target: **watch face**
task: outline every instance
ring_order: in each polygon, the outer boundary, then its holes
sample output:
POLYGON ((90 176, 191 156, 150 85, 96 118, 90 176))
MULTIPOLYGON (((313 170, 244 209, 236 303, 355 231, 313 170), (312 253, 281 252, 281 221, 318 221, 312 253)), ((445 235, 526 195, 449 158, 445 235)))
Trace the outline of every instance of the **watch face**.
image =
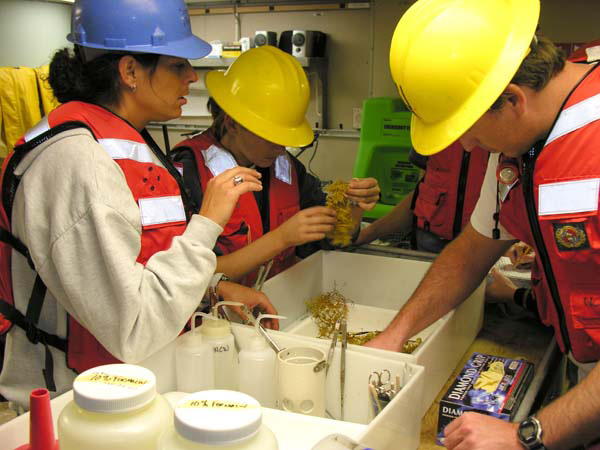
POLYGON ((526 421, 521 424, 519 429, 520 433, 523 440, 528 443, 534 441, 536 438, 536 427, 534 423, 530 421, 526 421))
POLYGON ((518 433, 518 437, 521 443, 528 448, 543 448, 541 441, 541 430, 539 424, 535 418, 529 418, 519 423, 518 433))

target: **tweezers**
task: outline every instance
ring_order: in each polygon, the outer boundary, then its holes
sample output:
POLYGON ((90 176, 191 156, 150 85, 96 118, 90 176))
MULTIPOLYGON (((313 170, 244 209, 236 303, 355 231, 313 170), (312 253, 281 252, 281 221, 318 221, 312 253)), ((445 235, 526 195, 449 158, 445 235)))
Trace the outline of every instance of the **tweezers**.
POLYGON ((332 337, 331 345, 330 345, 327 357, 326 366, 326 375, 327 375, 329 368, 331 364, 335 348, 337 343, 338 335, 340 331, 341 319, 338 319, 335 324, 335 326, 332 337))

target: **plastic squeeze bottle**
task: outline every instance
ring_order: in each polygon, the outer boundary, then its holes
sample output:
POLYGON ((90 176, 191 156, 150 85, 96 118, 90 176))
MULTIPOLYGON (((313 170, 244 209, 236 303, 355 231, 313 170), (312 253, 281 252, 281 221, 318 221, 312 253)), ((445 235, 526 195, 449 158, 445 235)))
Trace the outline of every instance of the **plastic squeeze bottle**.
POLYGON ((214 388, 214 364, 213 345, 203 338, 199 329, 195 327, 196 318, 201 314, 195 313, 192 317, 192 326, 190 331, 178 337, 175 342, 176 371, 177 387, 177 391, 190 393, 214 388))
POLYGON ((247 346, 240 351, 239 356, 239 372, 244 375, 239 379, 239 390, 255 398, 263 407, 276 408, 276 401, 277 397, 276 388, 277 384, 276 373, 276 355, 273 349, 269 346, 259 330, 260 319, 269 318, 285 319, 285 316, 266 314, 260 314, 255 322, 255 329, 256 333, 251 337, 247 346))
POLYGON ((215 304, 212 315, 204 313, 197 313, 209 320, 203 320, 201 331, 203 339, 212 346, 214 361, 214 383, 215 389, 238 390, 238 355, 236 350, 234 337, 231 331, 231 326, 229 320, 217 318, 217 308, 226 305, 243 306, 238 302, 223 301, 215 304))

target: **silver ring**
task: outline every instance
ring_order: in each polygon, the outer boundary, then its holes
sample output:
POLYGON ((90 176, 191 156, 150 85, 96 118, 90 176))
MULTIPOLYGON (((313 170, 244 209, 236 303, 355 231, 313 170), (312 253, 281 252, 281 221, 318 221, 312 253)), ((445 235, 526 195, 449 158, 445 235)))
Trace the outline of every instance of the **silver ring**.
POLYGON ((244 182, 243 176, 237 175, 233 177, 233 182, 234 186, 236 186, 244 182))

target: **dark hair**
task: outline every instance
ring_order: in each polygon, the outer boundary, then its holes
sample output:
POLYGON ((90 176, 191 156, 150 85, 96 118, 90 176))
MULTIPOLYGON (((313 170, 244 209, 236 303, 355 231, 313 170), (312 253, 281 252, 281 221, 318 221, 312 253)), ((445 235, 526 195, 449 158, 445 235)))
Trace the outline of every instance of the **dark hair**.
MULTIPOLYGON (((522 86, 526 86, 531 88, 536 91, 542 90, 555 75, 562 71, 565 65, 565 57, 563 51, 552 43, 549 39, 542 36, 535 36, 530 47, 530 51, 521 64, 517 72, 512 79, 511 83, 522 86)), ((504 96, 500 96, 489 109, 496 110, 501 108, 505 100, 504 96)))
POLYGON ((118 68, 119 60, 128 53, 133 57, 143 66, 150 69, 153 74, 161 55, 153 54, 142 54, 119 52, 106 53, 87 62, 84 62, 83 52, 80 46, 75 46, 74 54, 67 48, 60 49, 54 55, 50 63, 48 80, 58 101, 62 103, 70 101, 82 101, 105 105, 114 105, 120 102, 122 88, 118 68))
POLYGON ((213 122, 210 128, 213 134, 219 142, 227 132, 224 122, 226 115, 225 111, 217 104, 213 97, 210 97, 207 102, 207 107, 213 119, 213 122))

